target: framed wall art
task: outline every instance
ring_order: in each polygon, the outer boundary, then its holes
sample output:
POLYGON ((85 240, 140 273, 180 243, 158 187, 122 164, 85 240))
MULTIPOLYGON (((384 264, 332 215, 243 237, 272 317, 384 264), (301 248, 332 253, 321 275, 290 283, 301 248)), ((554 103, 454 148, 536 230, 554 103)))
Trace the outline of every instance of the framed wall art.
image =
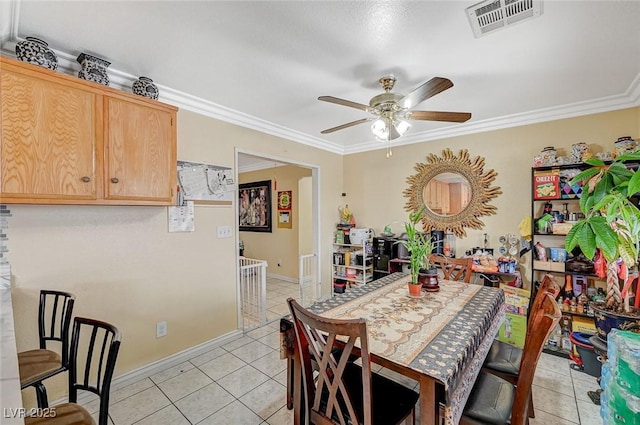
POLYGON ((239 231, 266 232, 272 232, 272 214, 271 191, 271 180, 246 183, 239 185, 239 231))
POLYGON ((285 228, 292 229, 292 215, 291 217, 292 209, 292 191, 278 191, 277 194, 277 214, 278 218, 277 227, 280 228, 285 228))

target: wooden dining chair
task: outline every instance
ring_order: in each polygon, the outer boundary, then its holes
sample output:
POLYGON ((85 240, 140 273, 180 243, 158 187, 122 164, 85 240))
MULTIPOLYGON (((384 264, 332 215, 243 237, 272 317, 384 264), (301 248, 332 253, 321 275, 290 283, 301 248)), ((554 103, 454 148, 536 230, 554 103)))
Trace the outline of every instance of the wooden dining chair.
POLYGON ((509 382, 493 374, 482 372, 479 375, 467 401, 460 424, 465 425, 477 425, 481 424, 498 425, 524 425, 529 423, 529 401, 531 397, 531 387, 537 364, 545 342, 561 318, 562 314, 552 293, 540 291, 541 301, 536 311, 532 314, 528 329, 528 333, 524 348, 517 382, 515 386, 509 382))
POLYGON ((48 402, 46 388, 43 383, 44 380, 67 370, 68 366, 69 338, 69 329, 76 295, 66 292, 49 290, 41 290, 39 298, 38 325, 39 348, 18 353, 18 361, 21 390, 33 386, 36 392, 36 397, 39 409, 48 407, 48 402), (51 349, 47 346, 51 342, 60 342, 60 353, 51 349))
POLYGON ((303 414, 308 415, 309 423, 318 425, 339 424, 384 425, 399 424, 408 419, 415 423, 415 406, 419 396, 416 392, 383 376, 372 373, 368 343, 366 321, 362 319, 339 320, 321 317, 305 309, 290 297, 287 301, 293 318, 299 360, 302 371, 302 387, 303 414), (361 366, 349 361, 350 354, 358 354, 361 358, 361 366), (312 358, 316 359, 318 366, 316 370, 312 365, 312 358), (340 357, 335 356, 334 348, 340 348, 340 357))
MULTIPOLYGON (((483 365, 483 370, 498 376, 516 386, 518 380, 523 351, 522 349, 498 340, 494 340, 483 365)), ((543 277, 531 307, 530 322, 535 320, 534 314, 541 314, 540 305, 546 297, 546 293, 551 294, 555 300, 561 288, 554 278, 552 274, 547 274, 543 277)), ((532 399, 530 399, 529 414, 531 418, 535 417, 535 413, 532 399)), ((525 340, 529 337, 529 333, 530 327, 527 327, 527 332, 525 340)))
POLYGON ((442 271, 443 277, 446 280, 461 281, 467 283, 471 282, 473 260, 471 257, 465 258, 451 258, 438 254, 431 254, 429 261, 442 271))
POLYGON ((121 340, 121 335, 118 329, 111 324, 92 319, 76 317, 74 321, 69 358, 69 402, 55 406, 55 415, 48 415, 55 417, 33 416, 25 418, 25 425, 96 425, 89 412, 77 403, 78 390, 89 391, 99 396, 100 402, 98 417, 98 425, 108 425, 109 421, 108 417, 109 397, 111 383, 121 340))

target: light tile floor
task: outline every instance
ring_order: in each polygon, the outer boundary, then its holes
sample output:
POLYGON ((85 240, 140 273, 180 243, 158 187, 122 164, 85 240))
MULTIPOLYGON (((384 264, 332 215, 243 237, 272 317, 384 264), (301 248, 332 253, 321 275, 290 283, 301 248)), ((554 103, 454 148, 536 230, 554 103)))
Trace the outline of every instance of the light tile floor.
MULTIPOLYGON (((117 425, 284 425, 293 423, 292 412, 285 408, 286 364, 279 356, 279 323, 276 319, 286 313, 286 297, 297 297, 297 285, 269 278, 267 286, 270 317, 275 321, 249 332, 228 343, 136 383, 112 392, 110 403, 110 424, 117 425)), ((570 369, 568 360, 543 353, 536 370, 533 389, 536 418, 531 421, 531 425, 602 425, 598 406, 592 404, 585 392, 598 388, 596 378, 570 369)), ((416 382, 378 367, 376 371, 416 389, 416 382)), ((97 418, 98 403, 94 401, 86 406, 97 418)))

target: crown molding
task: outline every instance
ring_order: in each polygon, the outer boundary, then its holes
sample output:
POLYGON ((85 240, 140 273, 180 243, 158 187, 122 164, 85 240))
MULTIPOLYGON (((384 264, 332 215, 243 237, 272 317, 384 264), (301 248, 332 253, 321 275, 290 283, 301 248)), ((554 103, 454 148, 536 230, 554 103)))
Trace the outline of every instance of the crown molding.
MULTIPOLYGON (((479 121, 454 125, 442 128, 407 135, 393 142, 391 146, 401 146, 454 137, 533 124, 633 107, 640 106, 640 72, 634 79, 625 93, 601 98, 479 121)), ((343 155, 358 153, 385 148, 385 144, 373 139, 350 146, 344 146, 282 126, 165 86, 158 85, 160 93, 159 100, 183 109, 263 133, 268 134, 308 146, 343 155)), ((20 39, 17 35, 20 11, 20 0, 0 1, 0 53, 15 58, 15 45, 20 39)), ((128 92, 137 76, 115 69, 109 68, 110 86, 128 92)), ((71 75, 76 75, 80 68, 74 56, 55 49, 59 61, 58 70, 71 75)))

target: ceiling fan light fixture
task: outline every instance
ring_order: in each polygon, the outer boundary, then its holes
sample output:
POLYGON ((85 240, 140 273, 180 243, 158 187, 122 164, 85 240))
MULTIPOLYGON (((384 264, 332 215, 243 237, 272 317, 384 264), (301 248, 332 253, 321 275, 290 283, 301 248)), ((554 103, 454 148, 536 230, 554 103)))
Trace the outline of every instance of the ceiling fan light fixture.
POLYGON ((395 127, 400 136, 404 135, 408 129, 409 130, 411 128, 411 124, 408 121, 400 119, 402 120, 396 120, 394 124, 395 127))
POLYGON ((374 135, 379 139, 385 141, 388 139, 389 133, 389 127, 383 118, 378 118, 371 126, 371 130, 374 135))

